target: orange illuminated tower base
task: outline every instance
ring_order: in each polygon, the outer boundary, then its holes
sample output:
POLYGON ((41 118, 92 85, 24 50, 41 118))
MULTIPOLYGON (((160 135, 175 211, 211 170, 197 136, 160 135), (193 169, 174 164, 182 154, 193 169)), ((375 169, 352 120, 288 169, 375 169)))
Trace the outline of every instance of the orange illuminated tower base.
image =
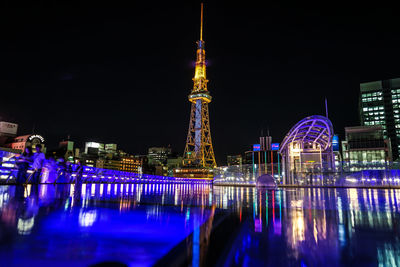
POLYGON ((184 167, 180 168, 174 169, 174 177, 182 178, 201 179, 212 180, 214 176, 213 171, 213 169, 207 168, 184 167))

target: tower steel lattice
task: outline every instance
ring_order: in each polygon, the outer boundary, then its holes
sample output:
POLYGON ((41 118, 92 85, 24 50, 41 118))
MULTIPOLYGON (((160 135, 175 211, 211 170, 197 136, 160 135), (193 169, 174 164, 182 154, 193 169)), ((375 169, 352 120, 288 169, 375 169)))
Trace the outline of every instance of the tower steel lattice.
POLYGON ((211 102, 212 98, 207 88, 206 68, 205 53, 203 37, 203 4, 201 4, 201 15, 200 38, 197 42, 197 46, 195 70, 193 81, 193 88, 188 98, 191 103, 191 111, 190 120, 186 144, 183 159, 183 167, 187 167, 201 169, 210 169, 216 167, 216 163, 212 143, 209 118, 208 104, 211 102))

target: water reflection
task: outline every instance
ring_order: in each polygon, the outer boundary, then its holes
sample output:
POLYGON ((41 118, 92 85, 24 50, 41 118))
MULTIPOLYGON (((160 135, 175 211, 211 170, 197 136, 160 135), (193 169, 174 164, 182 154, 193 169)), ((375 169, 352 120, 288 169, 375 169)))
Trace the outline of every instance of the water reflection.
POLYGON ((154 264, 181 242, 191 243, 188 256, 200 264, 202 251, 206 251, 208 245, 203 242, 210 233, 215 209, 210 198, 211 187, 200 185, 136 184, 82 184, 81 186, 69 185, 46 185, 21 187, 9 186, 0 186, 0 256, 6 266, 21 265, 36 265, 45 262, 69 266, 84 266, 110 260, 136 266, 140 265, 147 266, 154 264))
POLYGON ((214 264, 268 266, 302 265, 306 266, 359 264, 366 265, 400 265, 399 210, 400 190, 307 188, 287 190, 262 190, 250 187, 213 187, 209 185, 169 184, 83 184, 79 186, 71 185, 47 185, 20 187, 0 185, 0 257, 8 259, 7 265, 26 265, 31 261, 63 262, 58 265, 86 265, 108 260, 114 260, 131 265, 149 265, 168 262, 198 266, 214 264), (176 262, 176 253, 185 255, 182 262, 176 262), (232 232, 224 231, 225 225, 231 225, 232 232))
MULTIPOLYGON (((253 204, 252 214, 247 219, 248 225, 242 229, 231 249, 230 256, 224 261, 229 265, 303 265, 308 266, 328 264, 333 265, 346 265, 352 263, 374 265, 378 263, 384 265, 400 265, 399 226, 398 202, 399 190, 359 189, 331 189, 313 188, 307 189, 268 191, 259 190, 256 194, 249 195, 253 204)), ((221 189, 223 195, 229 189, 221 189)))

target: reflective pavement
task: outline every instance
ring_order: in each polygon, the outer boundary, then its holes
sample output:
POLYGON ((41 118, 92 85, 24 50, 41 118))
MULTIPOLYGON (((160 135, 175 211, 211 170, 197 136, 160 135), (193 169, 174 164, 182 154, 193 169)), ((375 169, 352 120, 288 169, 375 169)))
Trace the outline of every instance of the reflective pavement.
POLYGON ((400 190, 311 188, 268 190, 249 187, 226 187, 196 184, 84 184, 80 188, 73 185, 0 186, 0 248, 1 266, 88 266, 103 263, 120 263, 129 266, 174 265, 209 266, 213 265, 238 266, 344 266, 348 265, 387 266, 400 265, 400 220, 399 212, 400 190))

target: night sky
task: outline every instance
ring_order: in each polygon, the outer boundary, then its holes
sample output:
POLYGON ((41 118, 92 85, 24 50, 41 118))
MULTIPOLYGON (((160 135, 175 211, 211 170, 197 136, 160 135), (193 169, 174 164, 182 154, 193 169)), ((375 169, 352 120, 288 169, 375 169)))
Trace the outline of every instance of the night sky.
MULTIPOLYGON (((165 3, 160 5, 153 2, 146 5, 118 6, 95 5, 85 6, 62 4, 33 4, 24 8, 3 6, 0 10, 0 119, 18 123, 20 135, 31 133, 33 128, 47 139, 47 144, 50 148, 69 135, 80 145, 85 141, 115 142, 122 149, 133 154, 145 154, 148 147, 170 145, 176 152, 183 154, 189 122, 190 104, 187 97, 193 85, 196 42, 199 38, 200 2, 183 4, 165 3)), ((209 106, 212 138, 218 164, 225 164, 227 154, 243 153, 253 143, 257 143, 261 130, 269 128, 274 142, 279 142, 297 121, 309 115, 325 115, 324 98, 328 98, 329 116, 337 133, 343 138, 344 127, 358 125, 359 82, 400 77, 400 22, 395 7, 361 6, 329 6, 325 1, 319 6, 273 6, 259 6, 245 2, 241 5, 205 2, 204 38, 206 46, 208 88, 213 98, 209 106)))

